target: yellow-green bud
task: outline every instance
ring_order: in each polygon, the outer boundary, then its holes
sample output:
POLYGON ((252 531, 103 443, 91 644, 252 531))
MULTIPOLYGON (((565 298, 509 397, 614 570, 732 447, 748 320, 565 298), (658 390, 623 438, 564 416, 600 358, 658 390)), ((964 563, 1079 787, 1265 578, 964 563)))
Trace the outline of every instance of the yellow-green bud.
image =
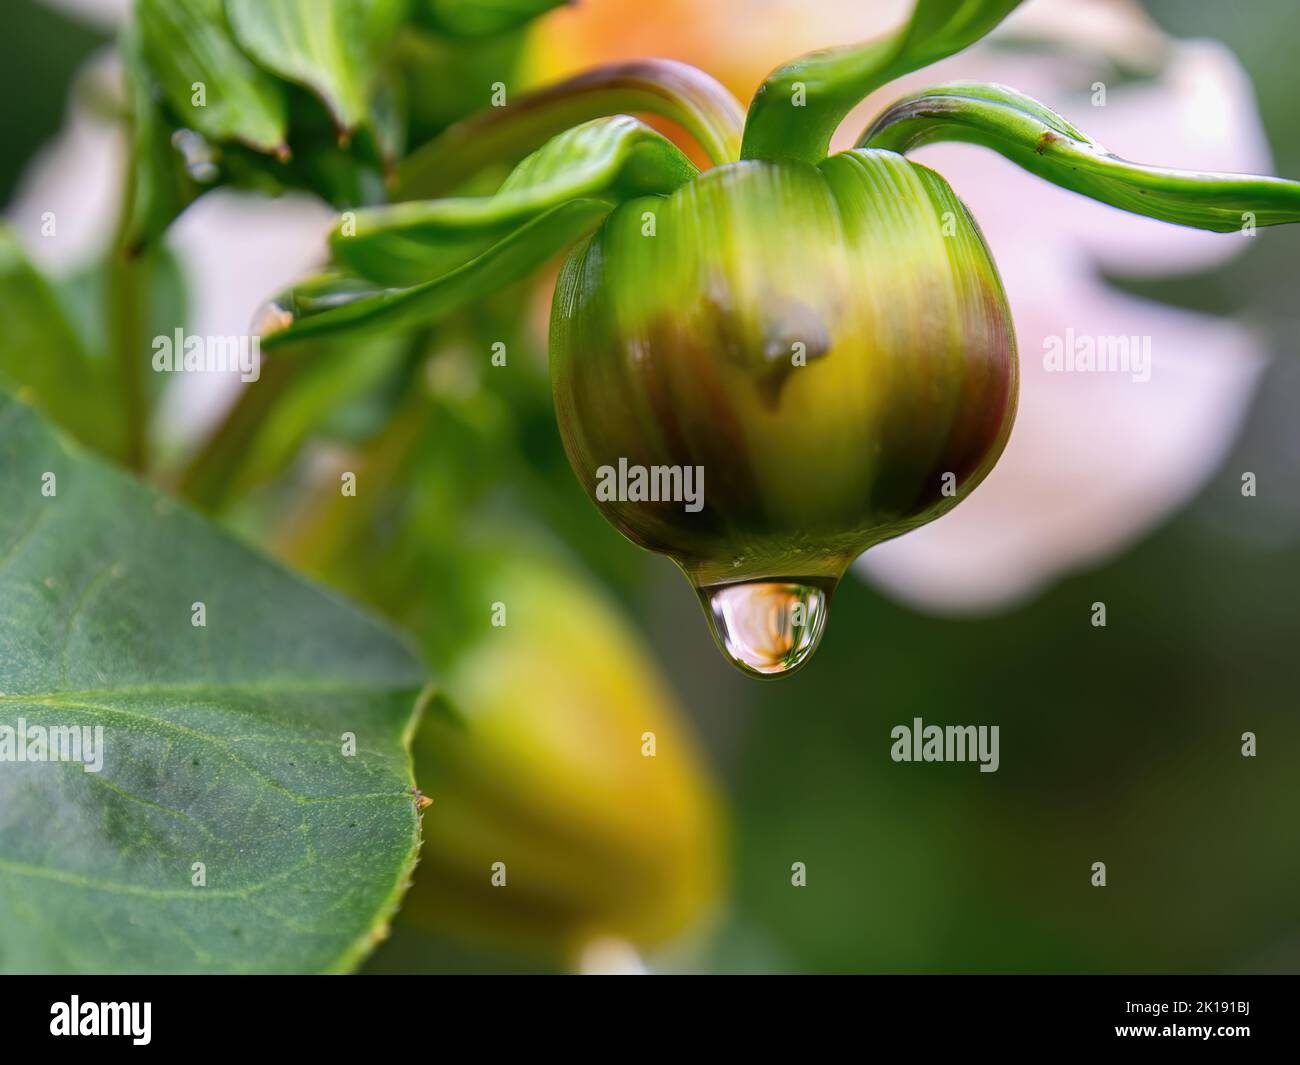
POLYGON ((414 743, 416 780, 432 802, 424 817, 422 859, 403 913, 421 927, 573 964, 591 944, 618 940, 639 949, 658 944, 701 922, 715 906, 721 889, 723 853, 721 801, 684 717, 620 616, 581 582, 553 567, 531 562, 502 564, 492 571, 491 585, 503 594, 498 617, 448 669, 445 684, 463 720, 430 713, 414 743))
POLYGON ((830 594, 850 563, 865 549, 946 513, 979 483, 1001 454, 1013 421, 1018 387, 1013 325, 996 269, 974 221, 943 177, 892 152, 856 149, 819 164, 751 161, 715 167, 670 195, 626 201, 564 263, 553 304, 551 338, 553 390, 559 423, 573 469, 607 518, 636 543, 672 557, 699 591, 719 645, 739 667, 761 676, 786 672, 803 662, 819 640, 830 594))

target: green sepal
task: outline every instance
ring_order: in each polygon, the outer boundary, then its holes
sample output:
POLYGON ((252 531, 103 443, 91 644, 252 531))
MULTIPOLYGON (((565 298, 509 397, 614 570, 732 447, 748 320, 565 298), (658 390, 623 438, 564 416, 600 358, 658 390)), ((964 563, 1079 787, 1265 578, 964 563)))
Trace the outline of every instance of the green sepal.
POLYGON ((780 66, 765 79, 749 108, 741 153, 743 159, 794 159, 816 164, 826 157, 833 133, 852 108, 872 92, 891 81, 965 49, 995 28, 1023 0, 917 0, 910 19, 895 32, 859 45, 813 52, 780 66))
POLYGON ((1127 211, 1181 225, 1220 232, 1238 231, 1246 225, 1265 226, 1300 221, 1300 183, 1275 177, 1178 170, 1133 163, 1112 154, 1045 106, 1005 86, 975 83, 953 83, 903 98, 881 114, 859 139, 858 146, 903 152, 938 141, 960 141, 989 147, 1026 170, 1057 185, 1127 211))
POLYGON ((669 193, 695 176, 698 169, 664 137, 627 115, 589 121, 556 137, 519 163, 495 195, 402 203, 348 214, 330 240, 335 259, 354 275, 386 285, 410 285, 438 277, 465 263, 517 228, 568 201, 578 199, 603 203, 610 209, 621 201, 643 195, 669 193))
POLYGON ((545 211, 458 268, 429 282, 405 287, 387 287, 355 277, 334 273, 307 280, 273 299, 262 346, 269 349, 301 338, 355 330, 380 331, 437 319, 524 277, 597 225, 610 209, 603 200, 575 199, 545 211))

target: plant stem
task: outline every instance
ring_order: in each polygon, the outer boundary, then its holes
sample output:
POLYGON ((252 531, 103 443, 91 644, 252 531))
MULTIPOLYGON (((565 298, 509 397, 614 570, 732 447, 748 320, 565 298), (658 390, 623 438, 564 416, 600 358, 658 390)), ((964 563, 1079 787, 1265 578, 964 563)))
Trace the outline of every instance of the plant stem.
POLYGON ((698 143, 715 166, 738 159, 744 112, 728 90, 707 74, 684 63, 666 60, 646 60, 601 67, 524 96, 505 107, 489 109, 454 125, 407 157, 399 167, 395 199, 433 198, 447 194, 489 164, 516 162, 557 134, 584 121, 625 112, 656 114, 679 123, 698 143))
POLYGON ((763 82, 749 108, 741 152, 742 159, 792 159, 815 165, 826 157, 833 134, 850 110, 876 89, 901 76, 964 49, 993 29, 1021 0, 916 0, 910 18, 894 32, 861 44, 809 53, 778 67, 763 82))
POLYGON ((312 357, 313 351, 301 345, 281 352, 265 362, 260 380, 256 388, 243 388, 217 427, 203 442, 176 479, 175 491, 207 513, 219 513, 230 501, 232 491, 244 466, 245 459, 256 446, 258 432, 280 397, 287 392, 299 372, 312 357))
POLYGON ((320 490, 319 484, 302 497, 299 508, 287 515, 274 535, 276 554, 296 568, 323 579, 328 578, 338 559, 363 536, 366 525, 373 520, 376 508, 388 500, 416 446, 425 436, 432 410, 428 397, 417 383, 379 435, 358 449, 349 462, 350 468, 365 485, 364 501, 342 496, 334 483, 329 490, 320 490))
POLYGON ((133 250, 128 237, 135 191, 135 165, 132 161, 128 166, 117 232, 107 258, 103 295, 110 361, 114 371, 125 421, 125 440, 122 460, 128 468, 140 472, 146 469, 149 408, 143 377, 143 359, 147 350, 148 257, 133 250))

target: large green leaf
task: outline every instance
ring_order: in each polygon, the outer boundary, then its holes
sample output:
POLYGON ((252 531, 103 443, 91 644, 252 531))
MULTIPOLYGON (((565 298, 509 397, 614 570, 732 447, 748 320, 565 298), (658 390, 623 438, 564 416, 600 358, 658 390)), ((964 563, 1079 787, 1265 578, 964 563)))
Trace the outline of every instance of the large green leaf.
POLYGON ((798 159, 814 164, 825 158, 832 135, 849 111, 871 92, 893 80, 962 50, 990 32, 1024 0, 916 0, 911 17, 895 32, 860 45, 816 51, 785 64, 768 75, 749 107, 741 153, 745 159, 798 159))
POLYGON ((106 360, 91 359, 54 288, 32 265, 8 227, 0 225, 0 334, 0 373, 17 385, 54 420, 88 446, 104 454, 121 456, 126 430, 120 411, 105 401, 110 387, 106 360))
POLYGON ((409 879, 420 833, 408 748, 424 674, 402 643, 366 615, 251 552, 180 506, 56 437, 27 405, 0 397, 0 726, 103 728, 103 768, 94 773, 71 761, 0 761, 0 971, 331 971, 352 967, 381 934, 409 879), (205 627, 192 624, 198 602, 205 604, 205 627), (344 753, 346 733, 356 735, 355 755, 344 753), (206 886, 196 886, 196 863, 203 863, 206 886))
POLYGON ((1131 212, 1186 226, 1224 232, 1240 230, 1249 218, 1257 227, 1300 221, 1300 183, 1273 177, 1177 170, 1134 163, 1113 155, 1043 105, 1003 85, 957 82, 903 98, 881 114, 861 137, 857 146, 902 152, 937 141, 963 141, 989 147, 1029 171, 1060 186, 1131 212))
POLYGON ((225 0, 225 12, 236 41, 263 67, 316 93, 329 109, 338 129, 353 131, 370 117, 370 102, 376 76, 376 61, 403 21, 406 0, 225 0))
POLYGON ((518 164, 494 196, 453 198, 403 203, 360 211, 333 234, 330 244, 336 260, 361 277, 386 285, 408 285, 441 276, 477 255, 514 230, 551 209, 574 199, 603 202, 610 208, 625 199, 648 194, 667 194, 696 175, 697 169, 669 140, 632 117, 620 115, 589 121, 557 135, 518 164))
POLYGON ((233 140, 262 152, 282 155, 286 153, 287 108, 282 84, 250 60, 232 38, 221 0, 137 0, 135 11, 145 60, 180 122, 217 141, 233 140), (202 84, 201 104, 196 104, 196 86, 202 84))

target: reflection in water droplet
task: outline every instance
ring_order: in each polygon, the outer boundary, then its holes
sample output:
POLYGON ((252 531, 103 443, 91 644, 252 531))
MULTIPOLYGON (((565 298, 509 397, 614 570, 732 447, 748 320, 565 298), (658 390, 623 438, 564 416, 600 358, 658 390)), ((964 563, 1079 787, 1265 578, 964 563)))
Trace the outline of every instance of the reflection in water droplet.
POLYGON ((295 314, 275 298, 262 304, 254 314, 251 327, 253 334, 262 337, 267 337, 288 328, 295 321, 295 314))
POLYGON ((182 156, 186 170, 192 179, 201 184, 212 184, 220 175, 216 153, 210 144, 203 136, 192 130, 181 128, 173 132, 171 140, 172 145, 182 156))
POLYGON ((816 648, 824 630, 830 593, 834 586, 833 582, 808 583, 778 580, 723 584, 698 589, 715 639, 729 660, 747 674, 762 677, 775 677, 788 674, 804 663, 816 648))

